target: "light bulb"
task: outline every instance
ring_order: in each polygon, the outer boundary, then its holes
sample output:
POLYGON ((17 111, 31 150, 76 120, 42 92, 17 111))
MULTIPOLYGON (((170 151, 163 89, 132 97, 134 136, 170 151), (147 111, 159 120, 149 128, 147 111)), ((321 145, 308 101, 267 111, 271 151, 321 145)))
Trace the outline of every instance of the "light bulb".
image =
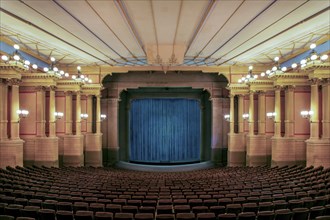
POLYGON ((287 71, 287 67, 283 67, 280 69, 284 72, 287 71))
POLYGON ((273 68, 272 66, 272 71, 276 71, 277 69, 277 67, 275 65, 273 68))
POLYGON ((242 81, 242 79, 240 79, 239 78, 238 83, 241 83, 242 81))
POLYGON ((323 55, 319 58, 323 61, 327 60, 328 59, 328 55, 326 54, 323 55))
POLYGON ((7 57, 9 56, 3 55, 2 54, 1 59, 4 61, 8 61, 9 58, 7 57))
POLYGON ((33 69, 37 69, 39 67, 35 64, 33 64, 32 67, 33 69))
POLYGON ((253 76, 255 80, 256 79, 258 78, 258 75, 255 75, 253 76))
POLYGON ((298 66, 297 63, 293 63, 291 66, 293 69, 297 67, 298 66))
POLYGON ((69 77, 69 73, 65 73, 64 75, 65 77, 69 77))
POLYGON ((247 79, 244 77, 242 77, 242 80, 245 81, 247 79))
POLYGON ((50 70, 46 67, 43 68, 44 72, 48 72, 50 70))
POLYGON ((14 60, 19 61, 20 60, 20 56, 18 55, 14 55, 13 59, 14 57, 14 60))
POLYGON ((313 61, 317 59, 319 57, 315 54, 314 53, 311 57, 310 56, 311 60, 313 60, 313 61))
POLYGON ((81 69, 81 67, 79 66, 77 66, 77 70, 80 71, 81 69))
POLYGON ((19 45, 15 44, 13 45, 14 49, 19 50, 20 49, 19 45))
POLYGON ((80 78, 83 79, 86 77, 83 75, 81 75, 80 78))
POLYGON ((84 79, 85 82, 88 82, 89 79, 86 77, 84 79))
POLYGON ((57 67, 53 67, 53 71, 57 72, 58 70, 58 68, 57 67))
POLYGON ((62 75, 64 75, 64 71, 62 69, 59 73, 62 75))
POLYGON ((265 73, 263 72, 260 74, 263 78, 265 75, 265 73))
POLYGON ((53 57, 52 57, 49 59, 53 62, 55 62, 56 59, 53 57))
POLYGON ((252 76, 249 75, 247 75, 246 78, 248 79, 252 76))
POLYGON ((72 79, 76 79, 76 76, 74 75, 73 74, 72 79))
POLYGON ((26 65, 30 65, 30 61, 29 60, 25 60, 24 63, 26 65))
POLYGON ((275 57, 274 60, 275 62, 279 61, 279 57, 275 57))
POLYGON ((269 70, 267 70, 266 73, 268 75, 272 72, 269 70))
POLYGON ((300 61, 300 65, 301 63, 302 65, 307 63, 307 61, 308 60, 304 59, 300 61))
POLYGON ((301 65, 302 68, 306 66, 306 63, 302 64, 301 65))
POLYGON ((92 83, 92 80, 90 79, 87 81, 90 83, 92 83))
POLYGON ((314 44, 313 42, 310 46, 310 49, 314 49, 316 46, 315 42, 314 44))
POLYGON ((252 70, 253 68, 252 64, 251 66, 248 67, 249 70, 252 70))

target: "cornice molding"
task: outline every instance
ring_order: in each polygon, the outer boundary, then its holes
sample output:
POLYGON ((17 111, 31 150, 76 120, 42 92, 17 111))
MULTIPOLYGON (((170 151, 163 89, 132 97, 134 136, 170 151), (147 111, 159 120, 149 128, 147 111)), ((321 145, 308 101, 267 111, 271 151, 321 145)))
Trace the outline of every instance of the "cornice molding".
POLYGON ((44 87, 56 86, 57 82, 60 78, 61 77, 52 74, 42 73, 23 73, 22 76, 22 86, 46 86, 44 87))
POLYGON ((28 70, 27 69, 23 64, 17 63, 0 63, 0 78, 7 79, 15 78, 17 79, 21 79, 21 73, 22 73, 28 70))

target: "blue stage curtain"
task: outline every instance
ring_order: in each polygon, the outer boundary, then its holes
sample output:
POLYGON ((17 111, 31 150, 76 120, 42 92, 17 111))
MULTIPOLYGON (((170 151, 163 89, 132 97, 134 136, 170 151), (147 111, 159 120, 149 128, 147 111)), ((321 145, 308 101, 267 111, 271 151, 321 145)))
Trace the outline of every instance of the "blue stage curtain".
POLYGON ((155 99, 148 98, 146 99, 137 99, 132 101, 130 111, 130 160, 134 161, 162 163, 163 162, 182 162, 195 161, 200 159, 201 131, 201 117, 200 106, 198 100, 177 98, 163 98, 155 99))

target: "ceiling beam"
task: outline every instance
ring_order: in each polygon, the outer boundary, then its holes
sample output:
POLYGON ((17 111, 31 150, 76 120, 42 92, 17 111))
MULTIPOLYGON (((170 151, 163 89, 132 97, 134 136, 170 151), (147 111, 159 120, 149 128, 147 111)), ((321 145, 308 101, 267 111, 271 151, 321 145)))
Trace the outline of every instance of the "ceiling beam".
MULTIPOLYGON (((22 22, 43 32, 52 37, 53 37, 58 40, 88 55, 106 64, 113 66, 113 64, 109 63, 109 62, 98 57, 74 45, 67 41, 52 33, 27 20, 6 10, 2 8, 0 8, 0 11, 22 22)), ((21 3, 25 4, 24 2, 21 3)), ((31 8, 33 10, 35 9, 33 9, 31 8)), ((37 13, 39 13, 38 11, 37 13)), ((29 6, 28 7, 30 8, 29 6)))
POLYGON ((123 16, 125 19, 126 23, 127 23, 130 30, 133 34, 133 36, 136 40, 138 43, 138 44, 144 53, 146 57, 147 55, 147 54, 144 48, 143 43, 139 34, 136 27, 135 26, 131 18, 125 5, 124 1, 120 0, 115 0, 115 3, 119 11, 123 16))
POLYGON ((209 0, 208 4, 204 12, 202 17, 199 22, 195 30, 188 43, 187 48, 184 54, 185 57, 190 48, 192 44, 195 40, 202 27, 203 27, 205 23, 207 18, 214 7, 217 1, 215 0, 209 0))
POLYGON ((323 13, 328 11, 330 8, 330 6, 326 7, 328 8, 323 9, 316 13, 294 24, 287 28, 272 36, 253 46, 232 57, 228 59, 227 59, 219 64, 218 65, 218 66, 228 62, 255 48, 263 44, 288 31, 310 20, 318 16, 323 13))

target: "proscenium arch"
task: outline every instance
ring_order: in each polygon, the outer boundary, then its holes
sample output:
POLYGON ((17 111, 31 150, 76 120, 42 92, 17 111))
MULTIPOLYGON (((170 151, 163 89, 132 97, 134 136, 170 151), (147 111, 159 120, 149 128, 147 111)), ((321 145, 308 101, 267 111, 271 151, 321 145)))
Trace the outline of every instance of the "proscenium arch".
MULTIPOLYGON (((228 81, 225 75, 216 73, 203 73, 199 71, 175 72, 170 71, 165 74, 162 72, 139 71, 125 73, 114 73, 104 76, 102 83, 104 88, 102 92, 102 100, 118 100, 118 129, 118 156, 116 160, 129 161, 129 153, 128 149, 129 145, 128 130, 128 118, 127 113, 129 109, 128 94, 134 91, 141 94, 147 90, 158 89, 161 94, 162 90, 176 94, 189 94, 199 91, 203 94, 203 100, 201 104, 203 107, 203 119, 205 122, 203 125, 202 144, 205 150, 201 151, 201 161, 210 160, 222 160, 217 162, 223 164, 226 160, 225 154, 227 146, 226 143, 221 144, 221 153, 217 152, 220 156, 214 156, 211 147, 213 127, 212 126, 212 103, 214 98, 223 100, 228 99, 228 92, 226 88, 228 81), (206 108, 207 104, 210 107, 206 108)), ((107 127, 108 135, 115 126, 112 121, 108 120, 102 128, 107 127)), ((109 142, 107 135, 103 135, 103 148, 106 149, 109 142)), ((105 160, 104 165, 111 164, 114 162, 105 160)), ((219 138, 223 141, 227 138, 219 138)), ((227 134, 220 134, 226 137, 227 134)), ((112 113, 108 111, 108 116, 112 113)), ((110 155, 109 158, 115 158, 110 155)))

